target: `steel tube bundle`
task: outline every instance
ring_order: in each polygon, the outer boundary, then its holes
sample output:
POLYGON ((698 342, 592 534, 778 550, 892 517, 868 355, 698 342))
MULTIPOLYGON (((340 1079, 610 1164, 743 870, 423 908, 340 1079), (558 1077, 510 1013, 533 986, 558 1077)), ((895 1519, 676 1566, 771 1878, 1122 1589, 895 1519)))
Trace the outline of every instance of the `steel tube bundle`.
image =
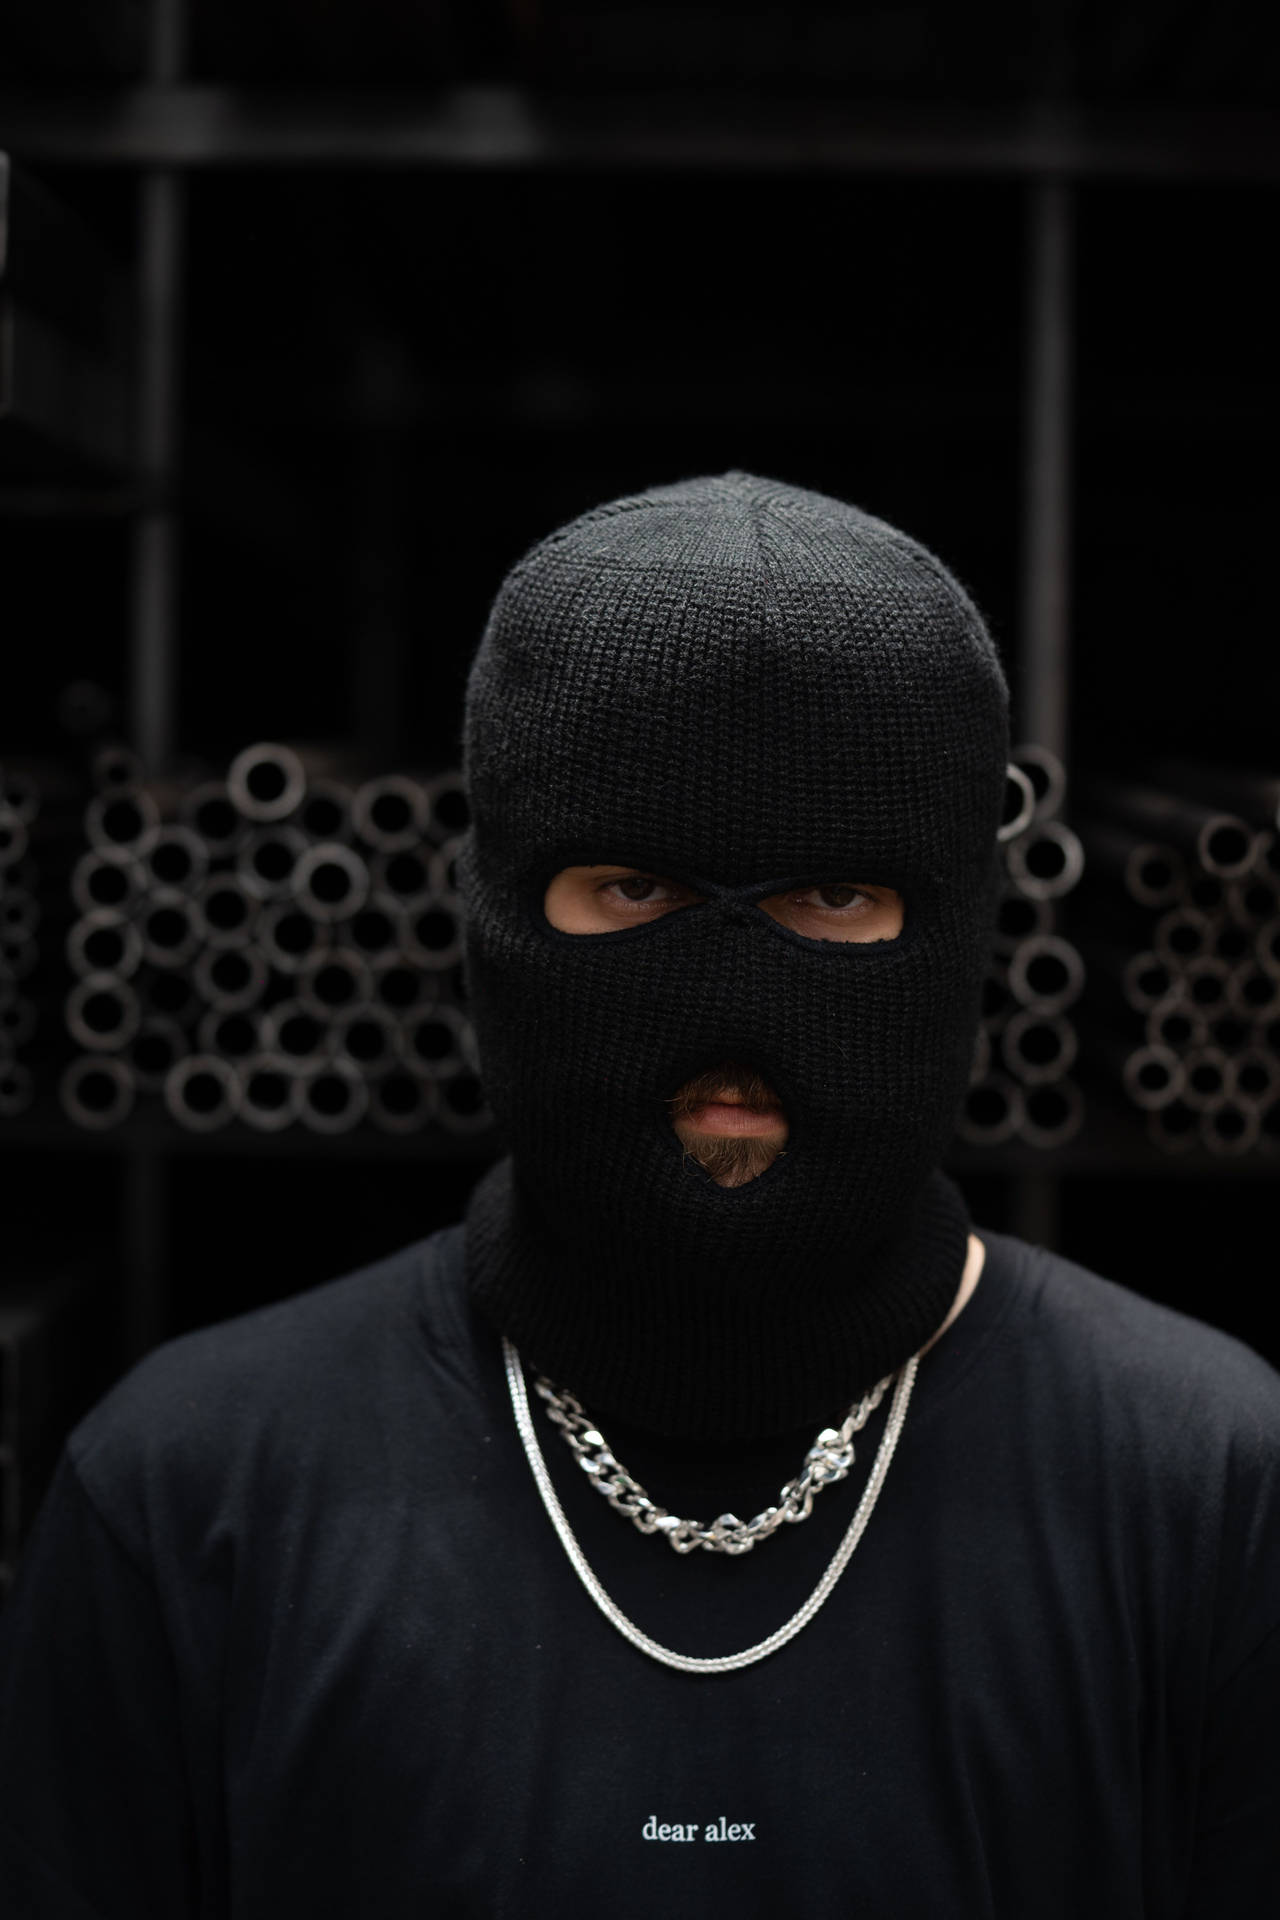
POLYGON ((1236 813, 1210 807, 1176 792, 1092 774, 1081 786, 1088 807, 1151 838, 1167 841, 1197 860, 1205 870, 1230 880, 1248 871, 1256 850, 1258 832, 1236 813))

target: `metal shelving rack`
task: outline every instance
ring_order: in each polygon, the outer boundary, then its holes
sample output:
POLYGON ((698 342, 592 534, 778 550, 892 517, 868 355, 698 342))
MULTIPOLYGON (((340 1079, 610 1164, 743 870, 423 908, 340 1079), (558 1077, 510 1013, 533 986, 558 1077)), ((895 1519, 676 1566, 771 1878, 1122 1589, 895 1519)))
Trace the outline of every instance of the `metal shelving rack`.
MULTIPOLYGON (((287 92, 185 83, 186 0, 152 0, 143 82, 89 95, 69 89, 0 94, 0 145, 20 163, 121 169, 138 177, 138 486, 101 490, 101 508, 132 516, 131 713, 132 742, 149 767, 167 766, 175 754, 176 608, 181 539, 174 504, 181 432, 179 400, 186 174, 190 169, 588 169, 826 172, 843 176, 1021 182, 1026 194, 1026 355, 1021 482, 1024 502, 1015 736, 1048 745, 1069 766, 1073 237, 1077 185, 1097 181, 1280 182, 1280 124, 1266 114, 1085 112, 1069 105, 1052 61, 1041 98, 1020 111, 851 112, 827 101, 635 95, 601 101, 505 86, 456 86, 421 92, 287 92)), ((177 1136, 172 1128, 132 1125, 118 1138, 76 1136, 44 1103, 6 1131, 30 1144, 121 1153, 126 1182, 124 1267, 130 1296, 126 1346, 134 1358, 154 1345, 164 1321, 166 1169, 173 1151, 392 1154, 406 1143, 177 1136)), ((1264 1169, 1197 1155, 1174 1161, 1144 1143, 1119 1112, 1092 1111, 1084 1137, 1050 1154, 1029 1149, 963 1150, 950 1163, 958 1174, 999 1172, 1014 1183, 1013 1232, 1054 1244, 1062 1179, 1074 1172, 1187 1172, 1244 1176, 1264 1169)), ((379 663, 381 694, 394 663, 379 663)))

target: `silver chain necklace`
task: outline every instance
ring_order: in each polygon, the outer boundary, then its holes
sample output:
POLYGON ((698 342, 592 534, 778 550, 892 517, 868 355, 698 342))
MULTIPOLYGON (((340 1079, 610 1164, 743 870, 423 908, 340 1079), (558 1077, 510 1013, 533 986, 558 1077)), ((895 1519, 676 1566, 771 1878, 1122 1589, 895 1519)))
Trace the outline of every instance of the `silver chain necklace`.
MULTIPOLYGON (((681 1655, 653 1640, 634 1625, 608 1596, 589 1567, 552 1486, 532 1420, 519 1353, 503 1335, 504 1363, 516 1421, 543 1503, 578 1577, 599 1609, 631 1643, 657 1661, 681 1671, 703 1673, 736 1671, 770 1655, 797 1634, 829 1596, 862 1535, 888 1470, 906 1414, 920 1355, 914 1355, 900 1370, 886 1426, 864 1493, 850 1526, 815 1589, 791 1619, 764 1640, 734 1655, 704 1658, 681 1655)), ((884 1395, 891 1374, 851 1411, 840 1429, 822 1429, 801 1473, 783 1491, 783 1503, 744 1523, 727 1513, 706 1529, 693 1522, 676 1520, 650 1500, 615 1460, 573 1396, 557 1391, 539 1375, 537 1389, 565 1415, 562 1430, 597 1486, 645 1532, 662 1530, 681 1553, 699 1546, 732 1553, 746 1552, 785 1518, 795 1521, 808 1516, 814 1492, 844 1476, 853 1458, 852 1437, 884 1395)))

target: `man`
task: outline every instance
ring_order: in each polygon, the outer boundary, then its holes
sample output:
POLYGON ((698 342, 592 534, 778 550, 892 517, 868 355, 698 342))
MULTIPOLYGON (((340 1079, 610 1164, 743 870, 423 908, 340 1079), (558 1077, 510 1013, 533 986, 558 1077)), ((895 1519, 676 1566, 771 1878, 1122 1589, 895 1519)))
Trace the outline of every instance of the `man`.
POLYGON ((503 581, 468 681, 464 752, 474 823, 461 857, 469 997, 483 1079, 507 1149, 475 1185, 464 1221, 368 1269, 166 1344, 131 1371, 72 1432, 0 1627, 0 1886, 10 1914, 49 1916, 540 1916, 1001 1916, 1011 1920, 1225 1920, 1280 1911, 1280 1376, 1243 1345, 1011 1235, 973 1230, 962 1195, 940 1168, 967 1080, 996 900, 1009 703, 998 656, 970 598, 919 544, 846 504, 736 470, 613 500, 540 540, 503 581))

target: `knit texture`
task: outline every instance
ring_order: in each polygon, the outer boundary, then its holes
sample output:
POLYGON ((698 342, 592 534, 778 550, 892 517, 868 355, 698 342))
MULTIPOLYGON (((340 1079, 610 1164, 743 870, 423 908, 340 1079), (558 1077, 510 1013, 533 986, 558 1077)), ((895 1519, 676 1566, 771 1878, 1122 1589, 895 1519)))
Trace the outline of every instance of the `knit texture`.
POLYGON ((922 1345, 943 1321, 963 1271, 970 1219, 960 1192, 939 1169, 967 1084, 1002 875, 998 833, 1008 754, 1008 691, 997 653, 972 600, 933 554, 877 518, 813 491, 735 470, 658 487, 598 507, 535 544, 501 583, 467 682, 463 757, 473 819, 457 865, 464 910, 466 983, 482 1078, 507 1151, 475 1188, 467 1212, 468 1285, 479 1309, 517 1344, 524 1361, 598 1410, 670 1436, 734 1440, 828 1420, 922 1345), (785 1151, 754 1181, 724 1189, 682 1152, 665 1103, 682 1083, 724 1058, 756 1067, 779 1094, 790 1129, 785 1151), (548 881, 565 866, 609 862, 686 884, 698 900, 618 931, 573 935, 549 924, 542 906, 548 881), (843 882, 896 887, 906 904, 901 933, 877 942, 807 938, 757 904, 780 891, 843 882))

